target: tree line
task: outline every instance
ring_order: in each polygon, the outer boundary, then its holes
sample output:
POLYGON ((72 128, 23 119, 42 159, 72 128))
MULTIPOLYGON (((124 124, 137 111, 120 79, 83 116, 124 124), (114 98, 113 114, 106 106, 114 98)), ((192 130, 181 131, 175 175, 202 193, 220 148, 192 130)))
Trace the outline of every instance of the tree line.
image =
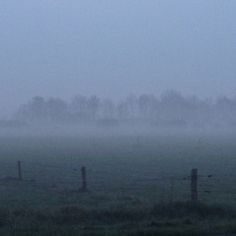
POLYGON ((45 98, 38 96, 33 98, 26 104, 22 105, 14 115, 15 119, 27 122, 50 122, 77 123, 94 123, 111 124, 115 125, 123 123, 129 123, 133 124, 138 123, 166 126, 189 126, 200 127, 205 125, 218 126, 232 126, 236 125, 236 98, 221 97, 216 99, 201 99, 196 96, 187 97, 176 91, 167 91, 159 97, 153 95, 145 94, 139 96, 131 95, 117 102, 110 99, 102 99, 96 96, 86 96, 78 95, 68 102, 60 98, 45 98))

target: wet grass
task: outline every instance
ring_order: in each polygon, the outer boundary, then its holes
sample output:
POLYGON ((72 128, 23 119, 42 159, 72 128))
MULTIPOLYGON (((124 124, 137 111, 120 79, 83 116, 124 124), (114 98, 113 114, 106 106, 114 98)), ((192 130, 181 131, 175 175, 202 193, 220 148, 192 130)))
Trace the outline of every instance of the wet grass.
POLYGON ((69 206, 53 208, 39 209, 19 209, 11 210, 2 208, 0 211, 0 233, 4 235, 112 235, 148 235, 160 235, 162 236, 171 235, 175 236, 180 235, 205 235, 217 232, 235 232, 236 226, 236 212, 232 209, 228 209, 221 206, 211 206, 201 203, 194 204, 187 202, 177 202, 172 204, 160 204, 156 205, 151 208, 121 208, 101 209, 103 210, 82 208, 79 206, 69 206))
POLYGON ((125 136, 121 137, 85 137, 23 138, 16 138, 0 139, 0 176, 17 176, 16 165, 17 160, 22 160, 23 175, 24 181, 0 181, 0 206, 5 208, 0 208, 0 235, 40 235, 131 235, 165 235, 207 235, 213 233, 236 232, 236 201, 234 184, 236 180, 235 170, 236 162, 236 147, 234 143, 234 137, 203 137, 199 143, 199 137, 185 136, 178 137, 172 136, 139 137, 137 142, 137 137, 125 136), (189 202, 190 194, 189 173, 192 168, 198 168, 201 176, 199 180, 199 195, 200 201, 197 205, 189 202), (88 173, 88 192, 84 193, 79 192, 80 184, 80 169, 82 165, 87 167, 88 173), (168 177, 175 177, 174 185, 168 177), (161 179, 154 181, 148 181, 151 179, 161 179))

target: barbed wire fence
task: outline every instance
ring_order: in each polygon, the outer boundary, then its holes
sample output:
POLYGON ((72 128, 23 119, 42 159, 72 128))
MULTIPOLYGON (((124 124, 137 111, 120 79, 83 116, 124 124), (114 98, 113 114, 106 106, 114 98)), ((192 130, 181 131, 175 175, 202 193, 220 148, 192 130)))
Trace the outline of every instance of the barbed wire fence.
POLYGON ((15 163, 6 162, 0 162, 1 167, 9 171, 9 175, 0 178, 0 184, 6 184, 13 182, 31 184, 36 187, 48 191, 59 188, 57 186, 66 187, 71 187, 73 191, 81 194, 96 191, 129 193, 136 192, 149 192, 147 193, 158 191, 166 194, 163 198, 171 203, 178 200, 178 194, 182 193, 182 199, 186 201, 196 202, 205 200, 206 196, 227 195, 226 199, 230 198, 236 201, 236 188, 232 185, 233 180, 236 176, 228 174, 222 175, 212 175, 214 174, 201 175, 200 171, 196 168, 189 170, 189 173, 185 176, 169 175, 151 178, 146 178, 137 174, 134 176, 127 175, 122 178, 118 179, 111 178, 112 172, 107 176, 104 170, 96 170, 88 168, 85 166, 78 167, 74 165, 60 165, 45 163, 38 161, 18 161, 15 163))

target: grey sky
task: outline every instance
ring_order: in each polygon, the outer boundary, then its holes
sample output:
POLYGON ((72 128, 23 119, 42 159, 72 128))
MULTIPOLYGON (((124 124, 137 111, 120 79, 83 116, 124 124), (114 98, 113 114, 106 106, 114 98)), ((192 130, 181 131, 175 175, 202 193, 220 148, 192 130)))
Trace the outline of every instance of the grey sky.
POLYGON ((0 0, 0 114, 9 112, 16 108, 19 104, 26 101, 35 95, 50 96, 60 96, 67 99, 78 93, 87 94, 96 94, 100 96, 119 98, 131 93, 153 93, 158 94, 167 89, 176 89, 186 94, 197 94, 201 96, 236 95, 236 0, 67 0, 0 0))

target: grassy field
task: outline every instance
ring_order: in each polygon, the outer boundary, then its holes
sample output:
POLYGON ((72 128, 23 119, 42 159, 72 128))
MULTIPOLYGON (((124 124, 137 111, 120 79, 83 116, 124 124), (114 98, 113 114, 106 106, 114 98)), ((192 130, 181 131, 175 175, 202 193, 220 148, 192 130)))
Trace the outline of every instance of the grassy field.
POLYGON ((200 135, 146 135, 94 136, 90 135, 82 137, 16 137, 0 138, 0 193, 0 234, 5 235, 166 235, 205 235, 216 232, 234 232, 236 227, 236 188, 234 184, 236 180, 235 168, 236 164, 236 148, 234 136, 200 135), (199 195, 200 203, 195 205, 190 204, 190 183, 189 176, 192 168, 199 168, 199 195), (84 193, 79 191, 81 185, 80 170, 81 166, 86 166, 88 178, 88 192, 84 193), (24 181, 20 182, 5 176, 17 176, 17 160, 22 162, 23 177, 24 181))

